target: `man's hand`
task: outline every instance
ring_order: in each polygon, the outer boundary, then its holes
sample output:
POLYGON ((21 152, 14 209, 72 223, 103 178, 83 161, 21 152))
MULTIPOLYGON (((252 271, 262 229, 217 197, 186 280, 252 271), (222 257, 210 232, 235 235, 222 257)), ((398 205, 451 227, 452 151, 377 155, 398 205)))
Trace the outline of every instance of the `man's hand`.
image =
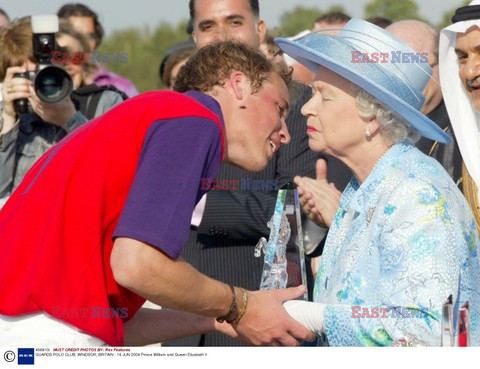
POLYGON ((222 333, 230 337, 235 339, 239 339, 238 334, 235 330, 232 325, 226 322, 220 323, 214 319, 214 330, 218 332, 222 333))
POLYGON ((32 86, 30 86, 30 96, 29 100, 32 107, 36 114, 40 116, 42 120, 48 123, 51 123, 60 127, 65 128, 66 124, 73 116, 76 112, 75 107, 70 97, 68 97, 61 101, 57 103, 52 104, 41 101, 36 94, 32 86))
MULTIPOLYGON (((115 241, 110 260, 114 278, 118 284, 163 307, 211 317, 224 316, 229 310, 233 298, 229 286, 203 275, 181 259, 174 260, 159 250, 140 241, 127 238, 117 237, 115 241)), ((281 290, 248 292, 248 303, 245 312, 238 325, 233 326, 240 340, 255 345, 285 345, 292 346, 299 345, 300 340, 314 340, 314 334, 290 317, 283 306, 283 302, 294 299, 304 294, 305 286, 281 290)), ((236 336, 232 331, 210 323, 209 330, 222 328, 222 332, 232 336, 236 336)), ((179 329, 172 326, 172 330, 179 329)), ((241 303, 237 298, 237 303, 241 303)))
POLYGON ((316 164, 316 179, 296 176, 293 181, 297 184, 301 205, 304 211, 311 220, 323 227, 330 227, 336 212, 338 209, 341 196, 341 192, 337 189, 333 183, 328 183, 327 178, 327 167, 325 159, 319 159, 316 164))
POLYGON ((304 286, 297 287, 280 290, 258 291, 250 291, 247 308, 244 316, 236 327, 234 327, 238 334, 237 338, 245 342, 255 345, 284 346, 297 346, 303 341, 313 341, 315 337, 313 333, 299 323, 288 314, 283 306, 283 302, 294 299, 304 294, 305 290, 304 286))

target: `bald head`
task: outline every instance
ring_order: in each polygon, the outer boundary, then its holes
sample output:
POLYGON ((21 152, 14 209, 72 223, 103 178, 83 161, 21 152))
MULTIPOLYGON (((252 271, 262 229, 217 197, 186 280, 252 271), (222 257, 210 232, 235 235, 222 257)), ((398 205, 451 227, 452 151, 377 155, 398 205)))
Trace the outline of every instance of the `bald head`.
POLYGON ((438 53, 439 36, 436 30, 429 25, 423 22, 415 20, 405 20, 396 22, 386 28, 386 30, 410 46, 416 53, 427 53, 428 57, 428 62, 432 69, 432 77, 423 92, 426 98, 425 102, 421 110, 425 115, 434 110, 440 103, 442 99, 442 94, 439 82, 438 53))
POLYGON ((438 55, 438 32, 431 26, 423 22, 415 20, 404 20, 393 23, 385 29, 406 43, 415 51, 419 53, 428 52, 429 63, 433 64, 437 63, 438 55))

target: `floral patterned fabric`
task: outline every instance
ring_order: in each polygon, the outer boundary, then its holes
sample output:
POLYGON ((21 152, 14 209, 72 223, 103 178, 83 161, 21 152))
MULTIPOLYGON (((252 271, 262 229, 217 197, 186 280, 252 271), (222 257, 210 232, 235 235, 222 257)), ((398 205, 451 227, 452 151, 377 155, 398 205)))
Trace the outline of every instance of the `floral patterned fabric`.
POLYGON ((324 320, 325 332, 331 346, 388 346, 400 340, 406 340, 413 344, 437 346, 441 344, 441 309, 448 296, 452 294, 455 317, 460 306, 466 301, 470 301, 471 323, 470 345, 480 345, 479 309, 480 267, 478 256, 479 240, 472 214, 462 194, 438 162, 422 153, 413 146, 405 143, 400 143, 393 146, 379 161, 362 186, 353 178, 343 193, 338 210, 329 232, 315 285, 314 300, 326 304, 324 320))

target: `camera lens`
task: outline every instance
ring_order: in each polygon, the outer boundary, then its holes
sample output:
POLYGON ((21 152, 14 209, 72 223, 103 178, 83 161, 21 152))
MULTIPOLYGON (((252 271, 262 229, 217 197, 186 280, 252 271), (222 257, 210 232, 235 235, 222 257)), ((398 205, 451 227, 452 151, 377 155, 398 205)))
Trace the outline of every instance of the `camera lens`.
POLYGON ((49 103, 56 103, 66 98, 72 92, 73 84, 71 77, 64 69, 56 66, 50 65, 38 72, 34 84, 35 90, 39 98, 43 101, 49 103))

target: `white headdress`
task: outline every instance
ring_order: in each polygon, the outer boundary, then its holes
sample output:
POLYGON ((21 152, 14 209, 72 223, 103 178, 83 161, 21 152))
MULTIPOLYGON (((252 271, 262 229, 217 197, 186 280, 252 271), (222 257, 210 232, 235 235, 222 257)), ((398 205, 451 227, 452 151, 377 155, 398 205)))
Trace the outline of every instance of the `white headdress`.
MULTIPOLYGON (((480 113, 475 111, 459 76, 459 71, 458 58, 455 52, 457 33, 464 33, 471 27, 476 25, 480 27, 480 15, 475 19, 466 20, 457 22, 443 29, 440 35, 439 57, 440 79, 443 95, 447 109, 463 159, 467 168, 479 191, 478 195, 480 199, 480 113)), ((480 5, 480 0, 473 0, 469 6, 480 5)))

